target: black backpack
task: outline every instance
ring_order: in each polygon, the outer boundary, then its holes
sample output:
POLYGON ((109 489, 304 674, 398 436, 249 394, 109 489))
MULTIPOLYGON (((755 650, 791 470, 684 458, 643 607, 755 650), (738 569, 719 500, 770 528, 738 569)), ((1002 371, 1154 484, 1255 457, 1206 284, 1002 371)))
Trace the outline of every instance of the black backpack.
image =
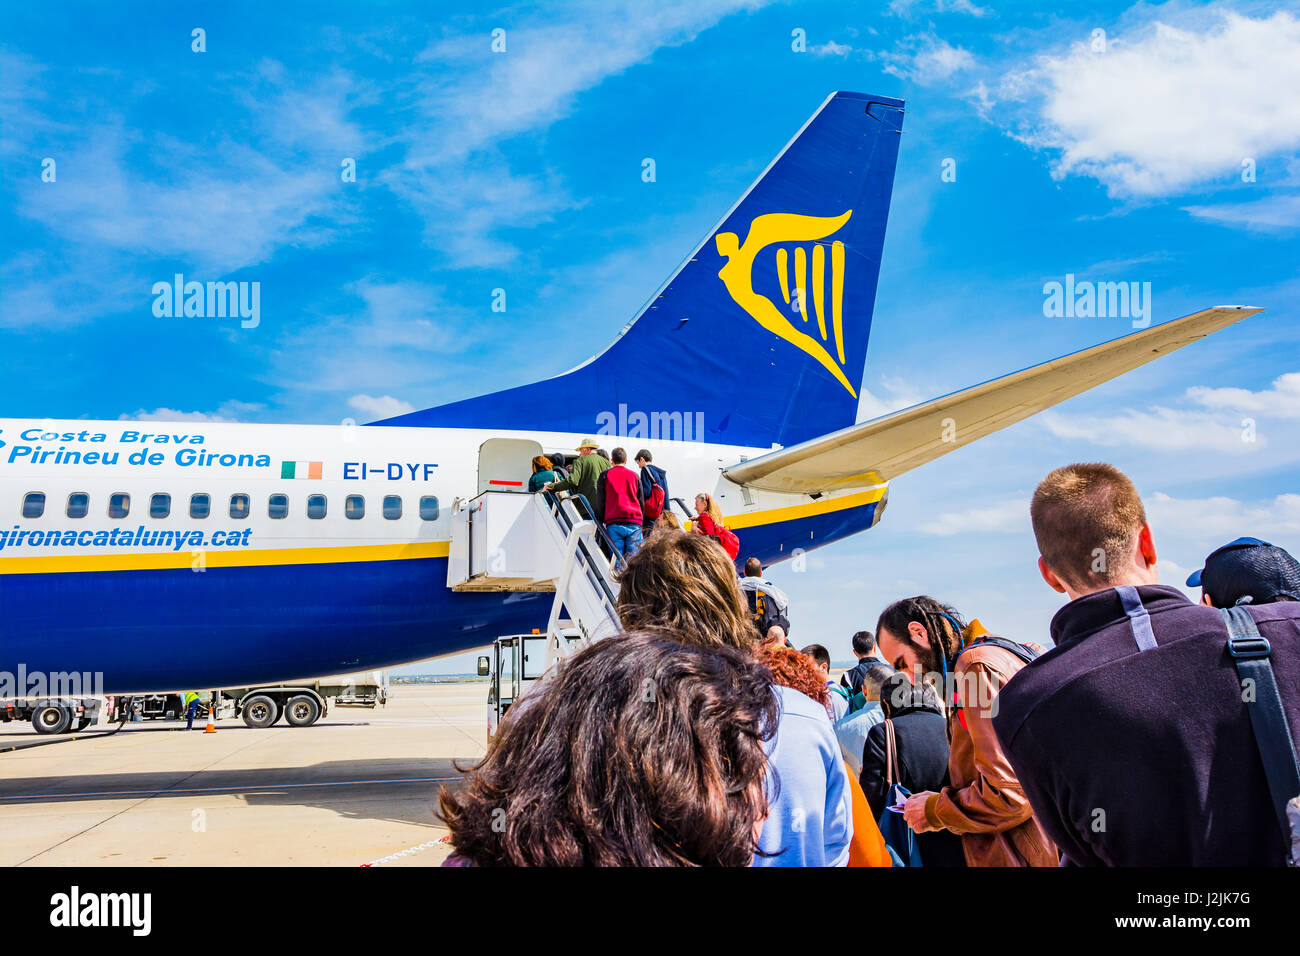
POLYGON ((772 625, 781 626, 784 633, 788 636, 790 632, 790 623, 787 615, 779 609, 766 593, 756 589, 750 590, 745 591, 748 604, 756 625, 764 637, 772 625))

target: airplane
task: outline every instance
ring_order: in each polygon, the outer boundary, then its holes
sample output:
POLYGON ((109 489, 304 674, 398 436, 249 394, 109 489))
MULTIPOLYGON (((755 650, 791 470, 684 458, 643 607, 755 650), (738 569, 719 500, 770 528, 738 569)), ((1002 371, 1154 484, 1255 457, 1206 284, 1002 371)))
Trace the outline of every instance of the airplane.
POLYGON ((856 422, 904 111, 901 99, 837 91, 829 96, 611 345, 579 367, 545 380, 360 426, 0 419, 0 671, 96 673, 106 694, 262 684, 310 674, 376 669, 477 648, 545 624, 552 597, 544 593, 458 592, 446 586, 453 504, 487 490, 524 490, 535 454, 573 451, 587 435, 634 455, 646 448, 666 471, 673 498, 713 493, 741 542, 740 555, 770 564, 869 529, 882 519, 893 478, 1261 310, 1242 306, 1215 307, 866 422, 856 422))

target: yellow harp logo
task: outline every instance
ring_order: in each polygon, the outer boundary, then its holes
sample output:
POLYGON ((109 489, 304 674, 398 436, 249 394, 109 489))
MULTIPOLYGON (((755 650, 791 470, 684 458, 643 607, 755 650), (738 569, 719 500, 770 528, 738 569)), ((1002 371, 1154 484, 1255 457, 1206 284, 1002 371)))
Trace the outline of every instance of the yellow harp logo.
POLYGON ((832 218, 786 213, 765 214, 755 218, 742 245, 734 232, 718 233, 715 237, 718 253, 728 260, 718 273, 733 300, 764 328, 817 359, 856 399, 856 392, 843 371, 845 360, 842 325, 842 308, 845 256, 845 246, 840 240, 830 243, 830 305, 831 337, 826 325, 826 243, 820 242, 838 231, 851 217, 852 209, 832 218), (808 323, 808 300, 812 299, 820 340, 796 326, 786 312, 752 288, 752 268, 760 251, 777 242, 811 243, 811 291, 808 284, 809 252, 804 244, 794 247, 792 282, 787 247, 776 249, 776 269, 784 302, 791 307, 793 290, 803 323, 808 323), (832 335, 837 356, 833 358, 828 349, 832 335))

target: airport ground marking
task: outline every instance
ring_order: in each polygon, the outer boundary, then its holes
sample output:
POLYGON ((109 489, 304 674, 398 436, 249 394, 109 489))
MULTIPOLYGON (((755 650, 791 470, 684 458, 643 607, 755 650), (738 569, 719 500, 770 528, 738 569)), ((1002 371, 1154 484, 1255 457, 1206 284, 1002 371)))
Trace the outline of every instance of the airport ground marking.
MULTIPOLYGON (((143 791, 146 795, 115 812, 17 863, 15 866, 21 866, 64 845, 147 802, 155 796, 173 790, 174 787, 153 791, 143 791)), ((245 745, 218 758, 207 765, 182 776, 176 783, 184 782, 197 774, 205 771, 256 743, 262 737, 257 737, 245 745)), ((22 800, 24 796, 0 798, 0 804, 22 800)), ((47 800, 59 795, 46 795, 47 800)), ((28 794, 28 798, 36 798, 28 794)))
POLYGON ((367 863, 360 864, 361 868, 375 867, 399 858, 406 857, 446 842, 446 836, 414 846, 367 863))
POLYGON ((283 790, 329 787, 413 783, 452 782, 459 780, 460 776, 442 776, 438 777, 418 777, 290 783, 245 787, 158 788, 153 789, 32 794, 8 796, 0 796, 0 803, 79 798, 100 798, 138 796, 144 797, 206 793, 219 794, 235 794, 268 793, 283 790))

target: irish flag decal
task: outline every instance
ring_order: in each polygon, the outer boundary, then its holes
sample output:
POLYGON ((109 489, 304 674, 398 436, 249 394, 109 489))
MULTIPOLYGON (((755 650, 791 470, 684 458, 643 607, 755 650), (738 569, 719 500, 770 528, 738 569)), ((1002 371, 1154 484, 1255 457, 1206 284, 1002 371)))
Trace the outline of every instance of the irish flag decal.
POLYGON ((322 479, 323 463, 318 461, 282 461, 281 479, 322 479))

